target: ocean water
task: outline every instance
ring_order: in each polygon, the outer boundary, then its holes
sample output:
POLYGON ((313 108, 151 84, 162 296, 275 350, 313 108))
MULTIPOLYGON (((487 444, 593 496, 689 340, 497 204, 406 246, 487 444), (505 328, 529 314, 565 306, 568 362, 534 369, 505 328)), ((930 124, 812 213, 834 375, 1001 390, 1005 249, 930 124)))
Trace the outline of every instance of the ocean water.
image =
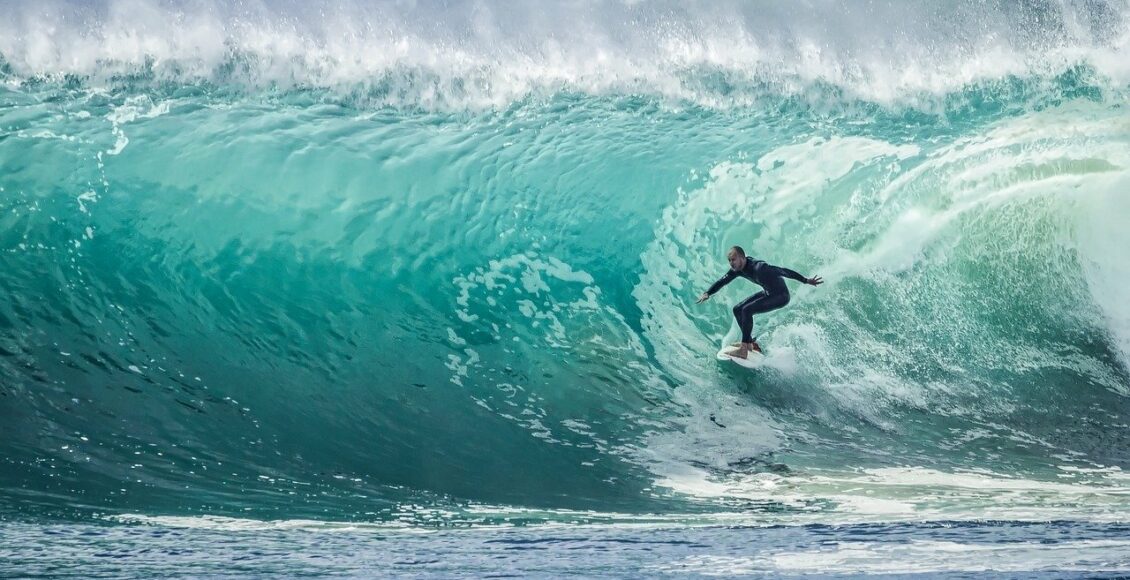
POLYGON ((1124 1, 918 2, 421 1, 316 3, 131 0, 3 2, 0 21, 0 576, 555 576, 868 575, 1095 577, 1130 574, 1130 164, 1130 4, 1124 1), (755 372, 715 359, 714 352, 737 336, 729 307, 756 289, 739 279, 703 305, 694 299, 726 270, 725 250, 736 243, 756 257, 827 280, 821 287, 797 287, 789 307, 754 319, 767 358, 755 372))

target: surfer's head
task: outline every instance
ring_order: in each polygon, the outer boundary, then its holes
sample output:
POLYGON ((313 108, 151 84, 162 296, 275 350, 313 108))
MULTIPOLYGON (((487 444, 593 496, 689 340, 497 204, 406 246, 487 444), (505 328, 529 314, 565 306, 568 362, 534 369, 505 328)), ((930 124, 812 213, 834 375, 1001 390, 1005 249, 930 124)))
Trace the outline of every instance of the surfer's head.
POLYGON ((727 254, 728 262, 733 270, 740 270, 745 266, 746 256, 744 249, 735 245, 730 248, 727 254))

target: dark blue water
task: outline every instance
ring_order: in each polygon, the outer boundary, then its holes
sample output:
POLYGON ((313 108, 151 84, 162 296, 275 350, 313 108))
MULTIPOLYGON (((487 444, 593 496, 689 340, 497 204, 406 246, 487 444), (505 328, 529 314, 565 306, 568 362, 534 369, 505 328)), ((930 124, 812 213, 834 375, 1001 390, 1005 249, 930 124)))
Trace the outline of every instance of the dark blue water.
POLYGON ((964 578, 999 577, 1050 578, 1114 578, 1130 571, 1130 544, 1127 527, 1078 523, 939 522, 924 524, 821 525, 772 527, 695 527, 642 524, 615 526, 570 525, 500 529, 398 529, 388 526, 274 522, 253 524, 213 520, 190 522, 163 522, 150 525, 6 525, 4 536, 18 546, 0 554, 0 571, 30 576, 78 577, 254 575, 258 576, 445 577, 735 577, 854 577, 858 576, 964 578))

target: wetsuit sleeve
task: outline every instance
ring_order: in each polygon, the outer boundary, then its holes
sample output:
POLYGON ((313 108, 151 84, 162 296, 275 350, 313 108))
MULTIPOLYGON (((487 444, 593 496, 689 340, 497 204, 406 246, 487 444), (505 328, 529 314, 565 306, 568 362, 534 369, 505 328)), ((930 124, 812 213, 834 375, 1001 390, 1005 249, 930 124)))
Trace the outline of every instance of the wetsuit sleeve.
POLYGON ((781 267, 773 266, 773 267, 780 276, 785 277, 805 283, 807 283, 808 279, 795 271, 790 269, 781 267))
POLYGON ((712 295, 736 278, 738 275, 737 271, 730 270, 724 275, 709 287, 705 294, 712 295))

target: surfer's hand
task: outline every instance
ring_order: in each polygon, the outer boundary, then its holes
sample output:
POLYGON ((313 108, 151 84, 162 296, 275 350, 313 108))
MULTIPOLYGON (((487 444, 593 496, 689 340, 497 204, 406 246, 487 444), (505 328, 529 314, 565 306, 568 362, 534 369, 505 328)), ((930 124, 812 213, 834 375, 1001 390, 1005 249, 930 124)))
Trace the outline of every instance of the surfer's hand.
POLYGON ((806 280, 806 284, 814 286, 818 286, 824 282, 820 276, 815 276, 806 280))
POLYGON ((698 299, 695 304, 699 304, 709 299, 711 295, 707 293, 703 293, 698 299))

